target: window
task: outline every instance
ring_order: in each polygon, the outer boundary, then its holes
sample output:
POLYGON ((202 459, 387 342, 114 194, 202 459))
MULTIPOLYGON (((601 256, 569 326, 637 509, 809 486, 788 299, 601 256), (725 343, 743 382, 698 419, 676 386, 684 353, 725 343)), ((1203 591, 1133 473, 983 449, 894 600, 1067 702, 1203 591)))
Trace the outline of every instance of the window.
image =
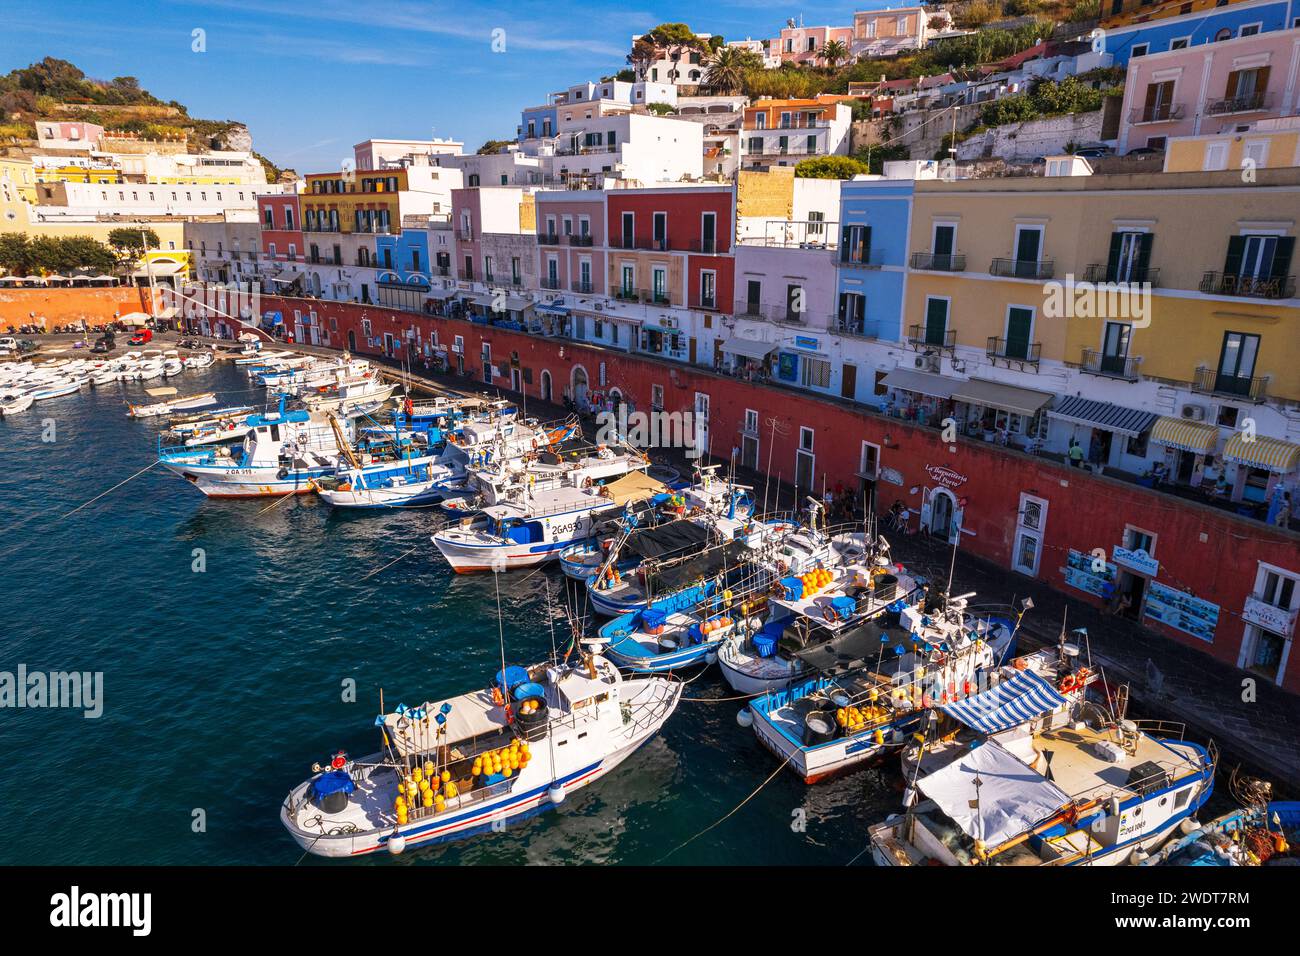
POLYGON ((759 426, 759 416, 757 411, 753 409, 746 409, 744 413, 744 420, 743 431, 750 433, 757 434, 759 426))
POLYGON ((1173 118, 1176 111, 1172 102, 1174 94, 1174 80, 1147 84, 1142 117, 1142 122, 1160 122, 1173 118))
POLYGON ((1120 230, 1111 234, 1106 274, 1106 282, 1138 283, 1146 281, 1153 239, 1150 232, 1128 231, 1120 230))
POLYGON ((855 334, 862 335, 866 333, 865 310, 865 294, 850 292, 845 292, 840 294, 838 321, 840 331, 855 334))
POLYGON ((1243 151, 1243 167, 1248 163, 1257 168, 1266 165, 1269 144, 1267 140, 1246 142, 1243 151))
POLYGON ((841 232, 841 240, 840 261, 846 263, 866 264, 870 259, 871 227, 864 225, 844 225, 841 232))
POLYGON ((1253 334, 1227 332, 1224 336, 1215 384, 1215 391, 1233 394, 1249 394, 1259 348, 1260 336, 1253 334))
POLYGON ((806 387, 819 388, 830 388, 830 363, 827 361, 808 357, 804 357, 801 362, 801 384, 806 387))
POLYGON ((1228 144, 1223 142, 1207 144, 1203 165, 1203 169, 1209 171, 1227 169, 1228 144))
POLYGON ((1007 310, 1006 325, 1006 335, 1002 354, 1009 358, 1029 359, 1034 317, 1034 309, 1029 307, 1011 306, 1007 310))
POLYGON ((1185 49, 1189 46, 1190 37, 1173 38, 1170 43, 1170 51, 1185 49))
POLYGON ((700 274, 700 297, 699 304, 701 308, 711 309, 716 307, 715 287, 716 281, 716 273, 711 270, 703 270, 700 274))
POLYGON ((715 252, 716 238, 716 227, 717 217, 715 212, 704 212, 701 218, 701 244, 700 248, 702 252, 711 253, 715 252))
POLYGON ((1256 35, 1260 32, 1261 27, 1261 23, 1253 23, 1251 24, 1243 25, 1238 32, 1238 37, 1246 37, 1256 35))
POLYGON ((651 406, 653 410, 662 411, 664 406, 664 389, 662 385, 652 384, 651 389, 651 406))
POLYGON ((1130 56, 1133 58, 1141 57, 1147 55, 1149 48, 1149 44, 1142 43, 1144 44, 1135 44, 1132 48, 1130 56))
POLYGON ((924 344, 933 346, 944 347, 947 342, 947 331, 950 307, 950 299, 946 297, 927 297, 926 304, 926 321, 924 331, 924 344))

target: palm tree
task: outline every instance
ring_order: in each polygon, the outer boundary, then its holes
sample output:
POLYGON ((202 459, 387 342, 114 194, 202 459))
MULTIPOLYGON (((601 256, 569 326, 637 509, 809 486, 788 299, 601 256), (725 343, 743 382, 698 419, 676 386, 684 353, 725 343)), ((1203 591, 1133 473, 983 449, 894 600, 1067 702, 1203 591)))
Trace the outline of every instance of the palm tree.
POLYGON ((849 58, 849 50, 841 40, 831 40, 822 46, 821 58, 833 71, 838 63, 845 61, 849 58))
POLYGON ((744 85, 745 63, 741 55, 743 51, 735 47, 723 46, 706 61, 705 84, 714 92, 728 94, 740 92, 744 85))

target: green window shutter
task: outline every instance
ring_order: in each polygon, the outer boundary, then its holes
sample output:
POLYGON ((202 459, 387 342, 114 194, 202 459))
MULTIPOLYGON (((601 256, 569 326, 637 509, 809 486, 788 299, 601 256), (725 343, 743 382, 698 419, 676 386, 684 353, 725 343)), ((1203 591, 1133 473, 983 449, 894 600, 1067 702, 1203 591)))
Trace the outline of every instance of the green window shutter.
POLYGON ((1032 320, 1032 312, 1026 309, 1012 308, 1008 314, 1006 345, 1006 354, 1011 357, 1027 358, 1029 349, 1032 320))
POLYGON ((948 301, 943 299, 931 298, 927 300, 925 340, 926 344, 943 346, 945 342, 948 314, 948 301))
POLYGON ((1278 237, 1273 258, 1270 274, 1272 278, 1280 279, 1286 277, 1291 264, 1296 240, 1295 237, 1278 237))
POLYGON ((1241 270, 1247 236, 1230 236, 1223 272, 1227 275, 1238 275, 1241 270))
POLYGON ((1136 264, 1137 274, 1133 277, 1133 281, 1145 281, 1149 265, 1154 236, 1150 233, 1145 233, 1140 236, 1139 240, 1137 260, 1136 264))
POLYGON ((1106 280, 1111 282, 1116 281, 1119 271, 1119 264, 1124 233, 1114 231, 1111 235, 1106 275, 1106 280))

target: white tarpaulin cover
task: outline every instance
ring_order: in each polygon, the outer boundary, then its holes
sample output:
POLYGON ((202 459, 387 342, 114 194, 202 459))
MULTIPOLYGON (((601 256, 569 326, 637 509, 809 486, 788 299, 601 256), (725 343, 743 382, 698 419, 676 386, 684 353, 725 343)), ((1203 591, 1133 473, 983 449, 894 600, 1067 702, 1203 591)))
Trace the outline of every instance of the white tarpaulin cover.
POLYGON ((930 799, 971 838, 982 840, 988 847, 994 847, 1020 834, 1071 802, 1070 797, 1054 784, 1019 760, 995 741, 990 740, 976 747, 954 762, 919 780, 916 787, 930 799), (976 806, 977 791, 975 781, 980 781, 976 806))

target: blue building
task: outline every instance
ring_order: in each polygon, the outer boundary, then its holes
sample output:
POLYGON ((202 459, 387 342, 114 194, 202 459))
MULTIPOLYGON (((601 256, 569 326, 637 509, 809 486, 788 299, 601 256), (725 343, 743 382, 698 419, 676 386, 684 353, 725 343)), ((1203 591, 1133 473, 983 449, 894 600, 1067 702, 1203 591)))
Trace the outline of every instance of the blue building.
POLYGON ((558 104, 549 103, 545 105, 526 108, 521 113, 521 122, 519 130, 519 140, 555 136, 558 130, 558 104))
MULTIPOLYGON (((1131 58, 1300 26, 1300 0, 1244 0, 1234 3, 1224 1, 1222 5, 1200 10, 1191 10, 1192 3, 1181 4, 1189 11, 1180 15, 1103 27, 1101 37, 1105 52, 1111 54, 1115 65, 1125 67, 1131 58)), ((1132 4, 1122 0, 1103 0, 1103 11, 1114 16, 1132 4)), ((1150 13, 1156 9, 1155 4, 1139 8, 1150 13)))
POLYGON ((900 342, 903 330, 903 307, 914 183, 911 178, 850 180, 841 185, 839 217, 840 227, 839 249, 836 256, 838 327, 843 334, 900 342))
POLYGON ((376 235, 375 260, 376 268, 394 273, 403 282, 422 282, 429 285, 431 266, 427 230, 413 229, 403 229, 399 235, 376 235))

